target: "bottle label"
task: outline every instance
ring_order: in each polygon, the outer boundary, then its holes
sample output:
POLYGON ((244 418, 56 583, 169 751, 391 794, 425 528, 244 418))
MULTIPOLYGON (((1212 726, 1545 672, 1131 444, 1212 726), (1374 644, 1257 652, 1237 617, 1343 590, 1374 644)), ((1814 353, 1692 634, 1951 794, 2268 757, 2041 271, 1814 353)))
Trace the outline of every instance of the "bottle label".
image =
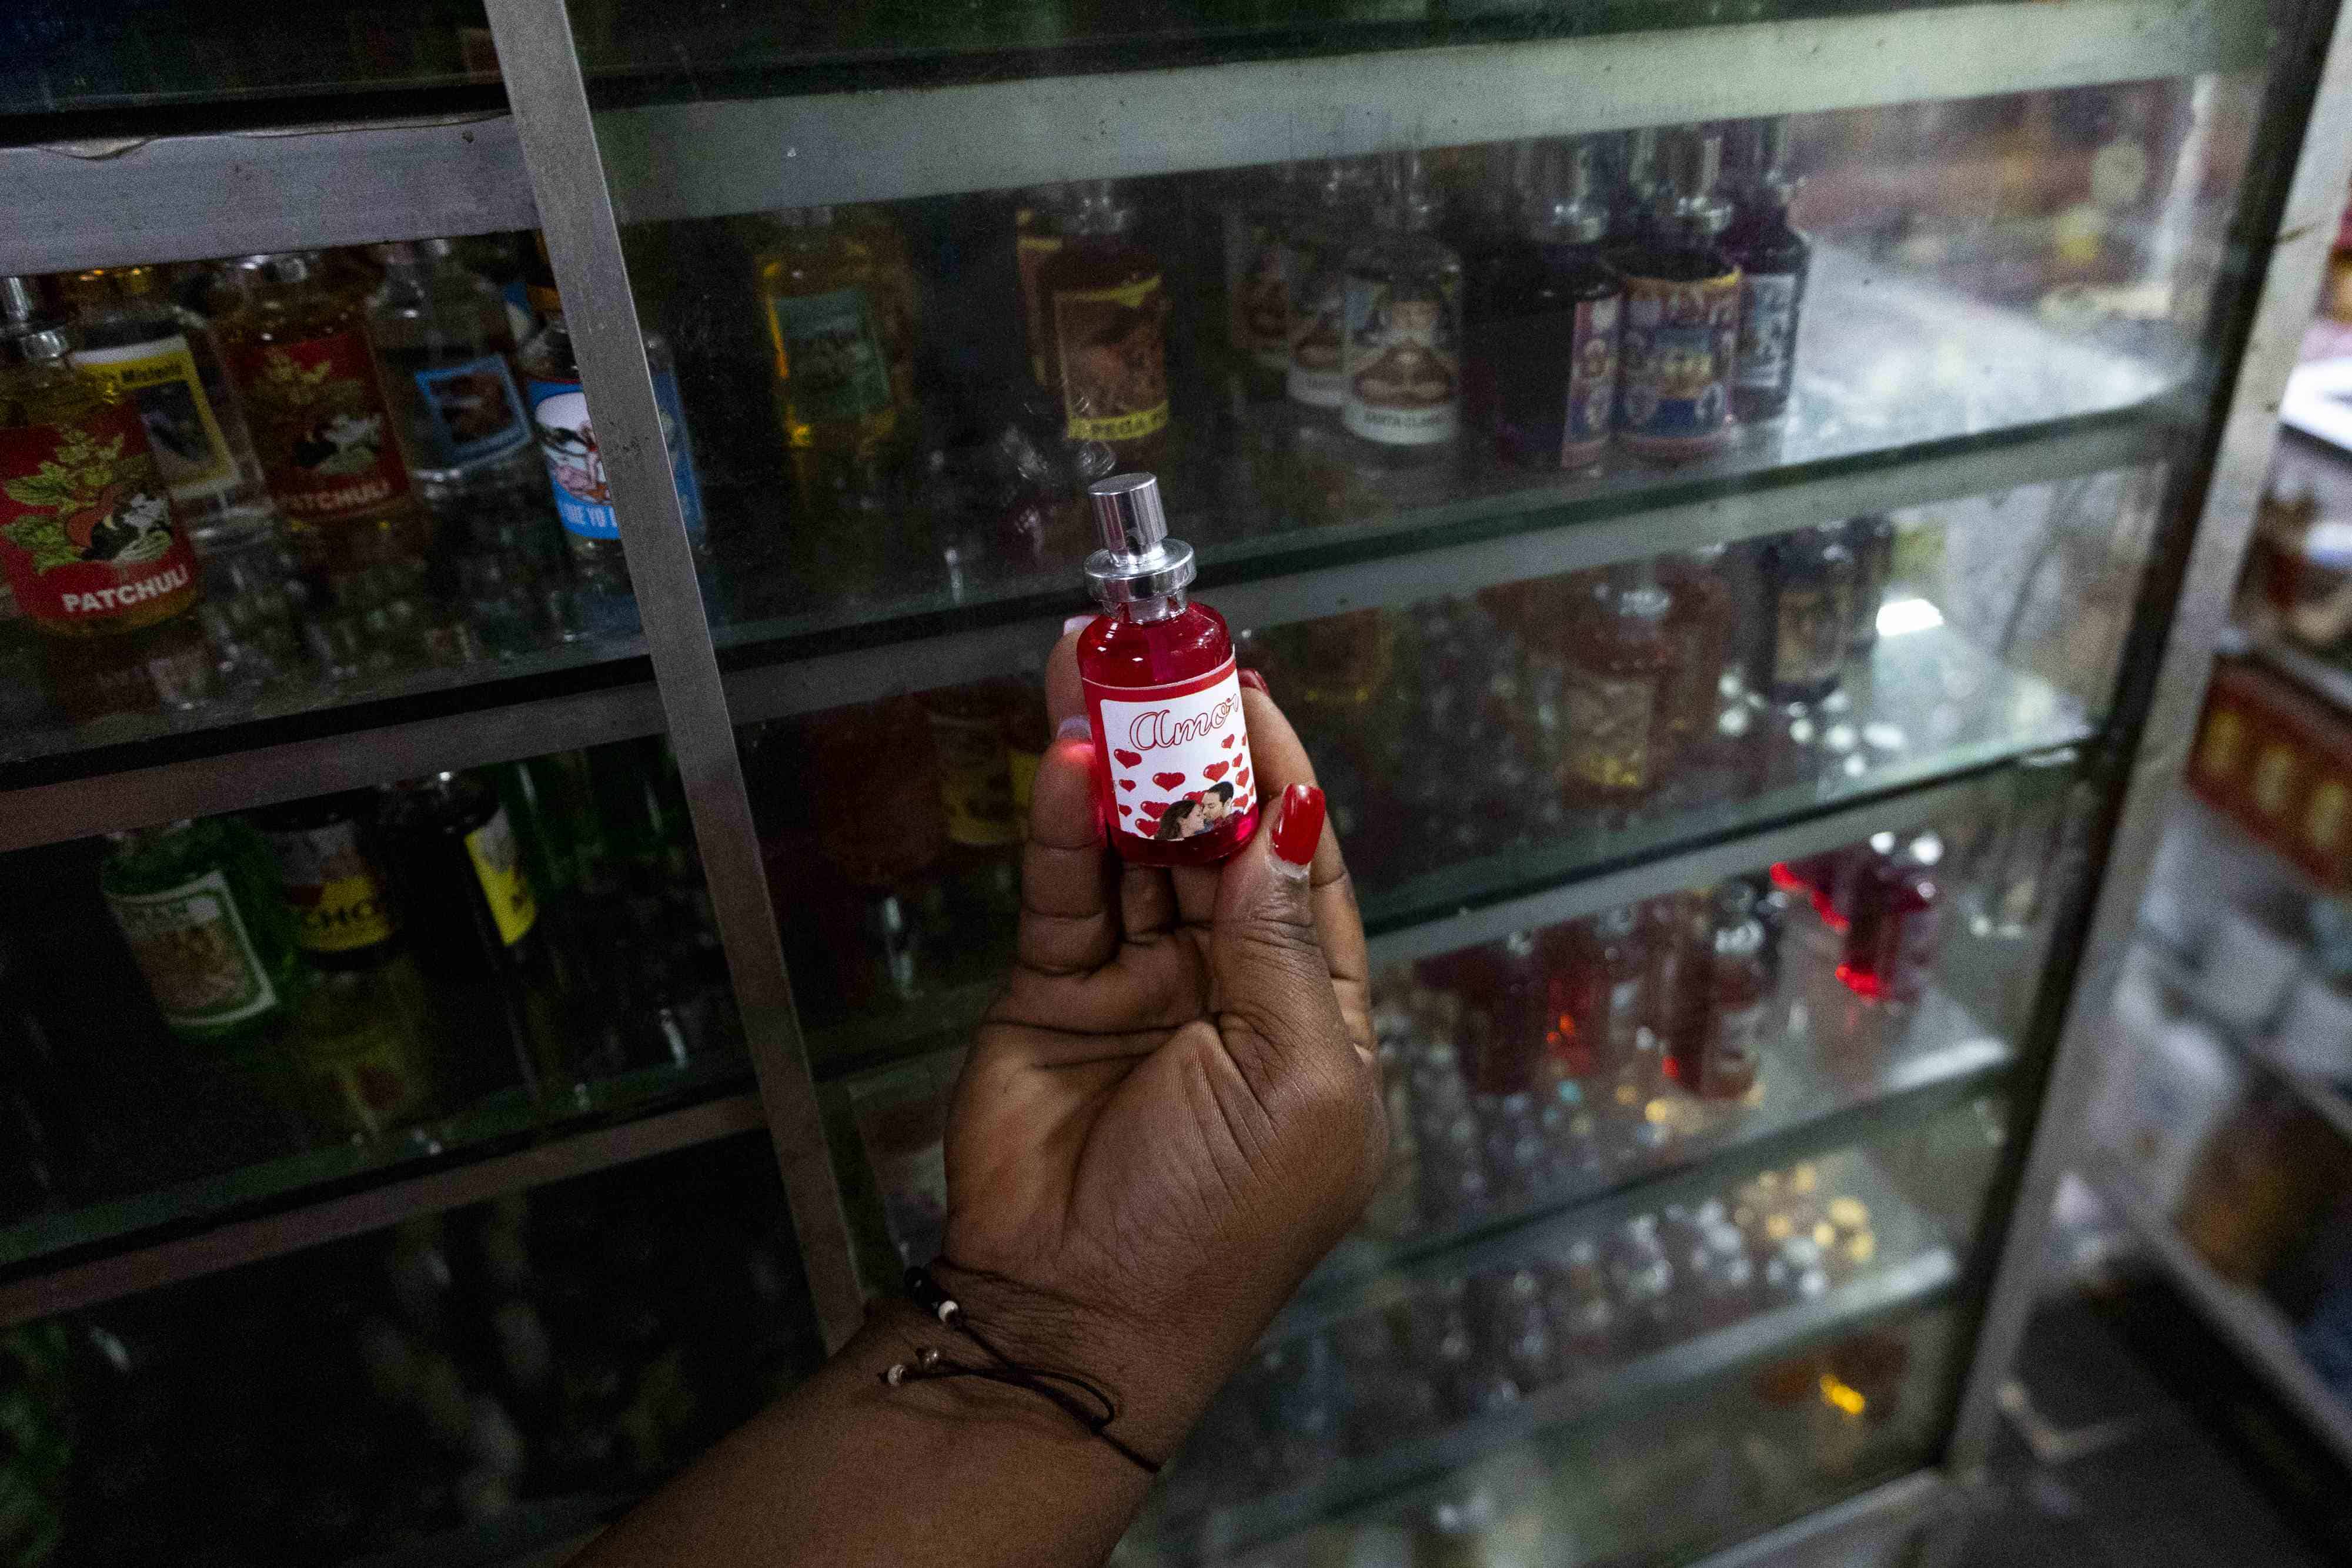
POLYGON ((1649 455, 1669 458, 1696 456, 1713 448, 1728 434, 1731 417, 1729 390, 1736 360, 1740 278, 1736 270, 1701 282, 1685 283, 1633 276, 1626 279, 1617 413, 1617 429, 1628 445, 1649 455))
POLYGON ((1164 302, 1161 275, 1156 274, 1115 288, 1055 291, 1052 300, 1055 339, 1069 438, 1110 443, 1142 439, 1165 428, 1171 416, 1165 365, 1164 302))
POLYGON ((1034 376, 1041 385, 1049 382, 1047 355, 1050 348, 1047 319, 1039 274, 1045 264, 1064 247, 1062 236, 1049 233, 1021 233, 1016 237, 1016 265, 1024 308, 1024 319, 1034 376))
POLYGON ((1109 807, 1118 832, 1144 839, 1171 841, 1195 836, 1255 809, 1257 800, 1235 662, 1231 659, 1205 675, 1153 687, 1135 688, 1087 684, 1098 746, 1110 783, 1109 807))
POLYGON ((565 531, 588 539, 618 541, 619 532, 607 481, 581 383, 575 380, 533 380, 527 382, 532 422, 549 476, 560 520, 565 531))
POLYGON ((1610 438, 1618 376, 1622 301, 1618 296, 1579 303, 1574 311, 1560 463, 1563 467, 1581 467, 1597 461, 1610 438))
POLYGON ((1284 247, 1283 256, 1287 295, 1287 394, 1292 400, 1313 406, 1337 408, 1344 402, 1347 379, 1343 370, 1346 283, 1343 261, 1333 247, 1296 242, 1284 247))
POLYGON ((1715 1014, 1714 1029, 1701 1063, 1702 1092, 1727 1086, 1723 1079, 1745 1083, 1752 1079, 1759 1058, 1762 1034, 1768 1013, 1767 1004, 1760 1000, 1747 1007, 1715 1014))
POLYGON ((1787 385, 1793 368, 1793 343, 1800 278, 1792 274, 1746 276, 1742 277, 1736 377, 1740 388, 1775 392, 1787 385))
POLYGON ((1350 276, 1345 285, 1345 311, 1343 426, 1361 438, 1390 445, 1423 445, 1452 440, 1458 430, 1461 391, 1457 291, 1442 283, 1438 293, 1402 293, 1383 280, 1350 276))
POLYGON ((194 557, 171 515, 165 486, 153 459, 137 406, 127 401, 100 407, 72 424, 37 424, 0 429, 0 567, 22 612, 39 624, 82 629, 120 620, 126 627, 150 624, 177 614, 197 595, 194 557))
POLYGON ((889 406, 891 396, 888 371, 870 304, 862 289, 852 287, 810 297, 768 297, 771 328, 782 364, 784 392, 793 418, 809 423, 854 423, 889 406))
POLYGON ((466 847, 503 944, 511 946, 532 929, 538 914, 532 889, 521 862, 518 841, 502 806, 487 822, 465 836, 466 847))
POLYGON ((340 953, 366 948, 392 938, 395 928, 384 886, 360 843, 356 823, 346 821, 307 829, 266 831, 265 836, 277 860, 287 899, 298 916, 299 946, 311 952, 340 953))
POLYGON ((363 336, 353 329, 291 343, 255 346, 241 351, 237 372, 269 489, 289 518, 297 522, 328 522, 370 512, 408 494, 407 469, 394 440, 376 371, 363 336))
POLYGON ((703 506, 681 394, 675 372, 657 366, 652 372, 652 385, 674 486, 679 503, 683 528, 690 538, 700 538, 705 528, 703 506))
POLYGON ((156 465, 173 500, 191 503, 209 499, 234 488, 238 481, 237 463, 200 376, 187 338, 176 333, 137 344, 78 350, 69 357, 76 370, 114 387, 138 408, 156 465))
POLYGON ((1287 367, 1287 295, 1283 277, 1281 243, 1274 225, 1238 207, 1226 214, 1225 256, 1231 340, 1234 350, 1267 368, 1280 370, 1287 367))
POLYGON ((1570 665, 1562 673, 1562 726, 1567 740, 1562 761, 1570 779, 1604 789, 1641 789, 1651 783, 1651 732, 1658 684, 1649 676, 1610 677, 1570 665))
POLYGON ((504 355, 491 353, 461 363, 439 365, 412 372, 423 415, 416 434, 426 449, 415 455, 425 465, 442 468, 457 467, 515 451, 530 438, 530 427, 504 355))
POLYGON ((1826 586, 1783 586, 1778 596, 1773 675, 1776 684, 1794 686, 1811 685, 1835 679, 1842 668, 1845 647, 1847 596, 1826 586))
POLYGON ((939 788, 950 841, 969 846, 993 847, 1016 842, 1020 837, 1011 771, 1000 725, 992 713, 973 716, 932 711, 928 714, 939 764, 939 788))
POLYGON ((278 1005, 278 992, 257 956, 224 872, 216 868, 172 890, 151 894, 108 894, 108 903, 165 1022, 175 1026, 206 1028, 231 1025, 262 1015, 278 1005))

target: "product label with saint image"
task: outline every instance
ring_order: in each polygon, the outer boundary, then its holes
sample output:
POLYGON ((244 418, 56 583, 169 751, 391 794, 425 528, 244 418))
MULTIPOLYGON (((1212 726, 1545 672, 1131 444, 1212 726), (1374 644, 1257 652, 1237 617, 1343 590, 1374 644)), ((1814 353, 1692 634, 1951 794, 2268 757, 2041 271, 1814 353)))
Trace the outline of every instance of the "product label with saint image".
POLYGON ((1290 399, 1313 406, 1339 408, 1345 400, 1346 378, 1343 368, 1346 291, 1344 262, 1337 248, 1309 242, 1295 242, 1284 247, 1283 256, 1288 309, 1286 330, 1288 341, 1286 392, 1290 399))
POLYGON ((1069 438, 1110 443, 1138 440, 1162 430, 1170 421, 1169 392, 1165 366, 1164 305, 1161 277, 1158 273, 1110 289, 1056 290, 1052 298, 1055 341, 1069 438))
POLYGON ((236 462, 184 335, 175 334, 141 343, 75 351, 70 361, 82 373, 116 387, 138 407, 156 465, 173 500, 190 502, 209 499, 235 486, 238 478, 236 462))
POLYGON ((1149 689, 1087 685, 1099 748, 1116 804, 1110 808, 1117 831, 1133 837, 1171 841, 1196 836, 1254 810, 1257 800, 1235 663, 1229 659, 1216 672, 1149 689))
POLYGON ((520 859, 519 845, 503 807, 484 824, 465 836, 466 847, 504 946, 513 946, 532 929, 538 914, 533 892, 520 859))
POLYGON ((1833 680, 1843 667, 1849 595, 1827 586, 1788 586, 1778 595, 1774 673, 1776 681, 1785 685, 1808 685, 1833 680))
POLYGON ((1430 290, 1407 289, 1370 277, 1349 277, 1345 287, 1343 426, 1360 437, 1386 444, 1422 445, 1451 440, 1458 429, 1461 390, 1456 295, 1453 284, 1442 282, 1430 290))
POLYGON ((767 298, 772 330, 779 356, 789 418, 806 423, 852 423, 888 407, 891 396, 888 371, 870 302, 862 289, 851 287, 814 296, 767 298))
POLYGON ((1570 665, 1562 674, 1561 719, 1566 740, 1564 765, 1572 780, 1606 789, 1647 789, 1652 776, 1651 734, 1657 693, 1657 681, 1647 675, 1610 677, 1570 665))
POLYGON ((1744 276, 1742 281, 1736 379, 1739 387, 1773 392, 1786 384, 1791 371, 1799 277, 1792 274, 1744 276))
POLYGON ((1712 448, 1731 427, 1730 388, 1737 351, 1740 278, 1736 271, 1695 283, 1636 276, 1626 277, 1616 419, 1618 432, 1631 447, 1662 457, 1690 456, 1712 448))
POLYGON ((1596 460, 1611 435, 1618 371, 1622 298, 1612 297, 1580 303, 1575 308, 1560 460, 1563 467, 1577 467, 1596 460))
POLYGON ((165 1022, 177 1026, 210 1028, 235 1024, 265 1014, 278 1003, 275 987, 260 963, 225 873, 216 868, 175 888, 152 894, 108 894, 108 903, 165 1022))

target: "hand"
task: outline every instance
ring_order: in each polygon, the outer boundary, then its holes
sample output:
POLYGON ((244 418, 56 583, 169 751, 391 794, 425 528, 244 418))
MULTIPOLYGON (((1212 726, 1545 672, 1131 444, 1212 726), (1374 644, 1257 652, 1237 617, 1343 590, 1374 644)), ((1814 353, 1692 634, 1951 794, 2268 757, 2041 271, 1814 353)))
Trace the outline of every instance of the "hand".
MULTIPOLYGON (((1056 739, 1035 781, 1015 967, 976 1038, 955 1095, 946 1137, 949 1212, 940 1278, 978 1324, 1017 1357, 1083 1374, 1119 1398, 1118 1436, 1164 1460, 1296 1286, 1357 1219, 1379 1182, 1387 1138, 1370 1021, 1367 952, 1353 894, 1304 747, 1266 692, 1246 684, 1242 694, 1264 810, 1254 840, 1219 868, 1124 867, 1107 846, 1095 803, 1090 738, 1056 739)), ((1073 634, 1055 649, 1047 685, 1056 724, 1081 713, 1073 634)))

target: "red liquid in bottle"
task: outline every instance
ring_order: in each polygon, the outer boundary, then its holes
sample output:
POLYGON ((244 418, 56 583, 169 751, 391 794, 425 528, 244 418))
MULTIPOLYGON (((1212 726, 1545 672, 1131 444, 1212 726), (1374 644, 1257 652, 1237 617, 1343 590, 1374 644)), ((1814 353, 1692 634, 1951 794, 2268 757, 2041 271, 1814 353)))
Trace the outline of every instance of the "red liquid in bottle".
POLYGON ((1912 1002, 1923 993, 1933 967, 1941 919, 1940 889, 1932 871, 1941 855, 1940 840, 1925 833, 1899 857, 1881 856, 1864 880, 1856 897, 1838 978, 1857 994, 1868 998, 1912 1002))
POLYGON ((1167 537, 1155 479, 1150 475, 1120 475, 1089 486, 1099 535, 1107 546, 1087 560, 1087 574, 1105 610, 1080 636, 1076 654, 1094 735, 1098 802, 1111 845, 1128 863, 1168 866, 1215 864, 1245 845, 1257 825, 1258 799, 1232 642, 1224 621, 1213 608, 1189 602, 1184 590, 1193 575, 1191 549, 1167 537))

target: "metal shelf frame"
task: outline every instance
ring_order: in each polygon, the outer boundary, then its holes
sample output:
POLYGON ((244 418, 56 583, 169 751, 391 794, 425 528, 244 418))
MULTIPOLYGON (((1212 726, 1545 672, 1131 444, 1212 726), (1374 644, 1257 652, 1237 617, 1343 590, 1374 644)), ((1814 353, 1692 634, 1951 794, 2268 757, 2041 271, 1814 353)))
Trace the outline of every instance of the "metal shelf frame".
MULTIPOLYGON (((571 311, 645 623, 653 682, 12 793, 8 844, 269 800, 664 728, 676 747, 760 1091, 89 1261, 0 1289, 0 1322, 17 1322, 758 1125, 771 1134, 827 1343, 854 1332, 863 1305, 734 739, 735 724, 986 673, 1059 630, 1038 620, 722 673, 670 476, 620 229, 627 223, 1618 128, 2264 68, 2273 72, 2236 232, 2257 236, 2221 290, 2240 304, 2217 338, 2227 370, 2195 392, 2197 424, 2166 433, 2177 480, 2105 755, 2121 772, 2095 834, 2096 899, 2063 919, 2036 1031, 2010 1078, 2032 1139, 1988 1212, 2008 1216, 1943 1475, 1974 1470, 1997 1421, 1996 1393, 2032 1302, 2049 1204, 2094 1081, 2098 1015, 2125 949, 2272 445, 2277 404, 2352 172, 2352 30, 2335 27, 2335 0, 2084 0, 1939 6, 1891 14, 908 89, 693 102, 593 113, 562 0, 487 0, 513 113, 0 151, 14 221, 0 241, 1 272, 542 226, 571 311)), ((1220 600, 1236 618, 1267 625, 1605 562, 1833 516, 2109 467, 2147 451, 2153 418, 1872 470, 1763 486, 1710 501, 1555 528, 1533 517, 1507 538, 1232 583, 1220 600)), ((1615 873, 1382 937, 1396 956, 1622 900, 1615 873)), ((1656 1369, 1660 1386, 1835 1325, 1768 1319, 1724 1332, 1706 1357, 1656 1369)), ((1851 1307, 1859 1319, 1948 1292, 1975 1269, 1944 1251, 1942 1273, 1851 1307)), ((1697 867, 1731 848, 1713 844, 1650 863, 1697 867)), ((1789 841, 1831 845, 1830 812, 1789 841)))

